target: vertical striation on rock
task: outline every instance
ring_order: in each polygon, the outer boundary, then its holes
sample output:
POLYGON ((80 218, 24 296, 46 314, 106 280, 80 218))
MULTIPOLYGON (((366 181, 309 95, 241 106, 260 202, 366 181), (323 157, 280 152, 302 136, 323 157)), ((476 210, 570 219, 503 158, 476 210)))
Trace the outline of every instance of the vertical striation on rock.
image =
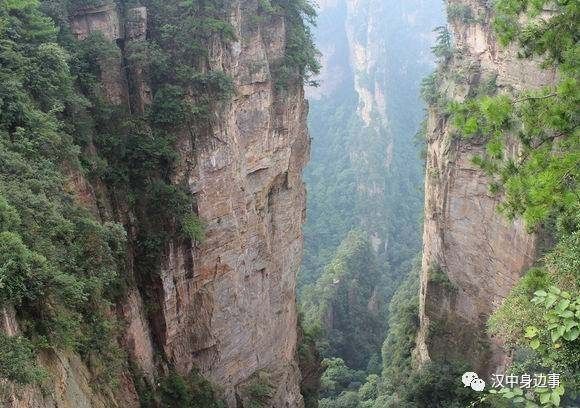
MULTIPOLYGON (((448 117, 437 106, 431 106, 428 111, 423 252, 420 298, 420 326, 415 353, 419 361, 456 359, 470 362, 480 374, 489 374, 505 366, 507 357, 500 342, 486 334, 486 322, 491 313, 498 307, 522 274, 536 259, 537 236, 527 232, 521 221, 510 222, 496 210, 501 199, 489 193, 489 181, 482 171, 470 161, 472 157, 485 151, 485 142, 477 140, 462 140, 455 136, 448 117)), ((450 24, 454 42, 454 54, 447 67, 443 67, 440 88, 444 99, 461 101, 474 92, 480 84, 491 79, 499 92, 511 92, 525 88, 537 87, 554 81, 554 73, 542 69, 534 62, 518 59, 514 48, 501 49, 491 27, 491 11, 487 3, 474 0, 454 0, 447 3, 469 8, 472 18, 468 19, 451 19, 450 24), (457 79, 458 73, 466 77, 457 79)))
POLYGON ((165 353, 181 372, 188 372, 194 364, 217 384, 224 385, 230 406, 248 378, 261 369, 267 371, 277 387, 271 406, 301 406, 298 369, 295 359, 297 336, 297 317, 295 299, 295 282, 302 255, 302 225, 305 206, 305 190, 300 174, 309 156, 309 141, 306 125, 307 107, 301 85, 292 87, 283 95, 276 90, 271 63, 281 58, 285 51, 285 29, 282 17, 255 28, 252 17, 257 11, 257 2, 245 2, 233 8, 232 19, 238 42, 209 49, 212 67, 222 69, 233 77, 236 85, 236 95, 231 104, 212 121, 213 130, 196 141, 194 147, 187 136, 180 141, 181 165, 176 172, 176 177, 186 179, 195 197, 200 218, 206 223, 206 239, 200 247, 188 248, 171 245, 161 273, 162 284, 163 346, 165 353))

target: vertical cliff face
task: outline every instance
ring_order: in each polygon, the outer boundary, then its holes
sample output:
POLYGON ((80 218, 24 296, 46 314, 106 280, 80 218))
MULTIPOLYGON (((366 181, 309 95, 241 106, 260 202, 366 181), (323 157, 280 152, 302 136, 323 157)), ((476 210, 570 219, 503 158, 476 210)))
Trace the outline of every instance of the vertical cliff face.
MULTIPOLYGON (((138 263, 133 250, 129 255, 130 283, 117 307, 117 313, 124 324, 121 342, 132 365, 153 385, 154 379, 167 374, 168 367, 185 376, 195 368, 222 390, 229 407, 247 406, 248 386, 257 377, 266 378, 269 388, 268 407, 303 407, 299 386, 300 376, 295 356, 297 344, 297 317, 295 299, 296 276, 302 257, 302 227, 305 211, 305 190, 301 175, 309 156, 309 140, 306 125, 307 108, 301 82, 294 82, 282 90, 277 85, 275 68, 286 52, 288 21, 280 14, 257 19, 259 2, 254 0, 232 1, 226 13, 236 36, 231 42, 211 35, 206 42, 208 69, 222 71, 233 79, 234 95, 231 100, 214 109, 193 137, 190 128, 179 129, 177 137, 178 160, 171 177, 174 184, 186 185, 197 207, 197 214, 206 227, 203 243, 180 239, 172 239, 163 247, 159 275, 143 280, 142 271, 131 269, 138 263)), ((70 16, 71 31, 80 40, 96 32, 120 48, 120 58, 101 62, 101 88, 110 104, 127 107, 134 112, 145 111, 151 102, 151 88, 139 66, 126 67, 130 43, 147 39, 153 15, 146 6, 125 10, 110 1, 101 6, 80 8, 70 16)), ((118 391, 97 390, 91 384, 91 374, 76 355, 60 354, 42 357, 41 362, 54 375, 53 388, 47 395, 32 387, 11 394, 8 407, 135 407, 140 405, 131 374, 125 371, 118 391)), ((125 225, 131 241, 139 229, 132 212, 122 200, 111 203, 106 186, 90 184, 79 175, 75 185, 84 202, 105 217, 112 215, 125 225)), ((6 311, 3 326, 18 326, 13 315, 6 311)))
POLYGON ((195 197, 199 216, 206 223, 206 237, 202 246, 191 248, 171 243, 161 272, 162 346, 167 357, 182 373, 191 370, 194 364, 216 383, 226 387, 228 400, 232 404, 245 381, 259 370, 266 370, 276 388, 272 406, 300 406, 299 375, 295 359, 297 335, 297 318, 295 300, 295 283, 302 252, 302 225, 305 206, 305 191, 300 175, 308 158, 309 144, 306 126, 307 109, 301 86, 292 86, 283 96, 276 91, 270 63, 283 57, 285 50, 285 21, 279 17, 256 27, 251 17, 256 14, 257 2, 245 2, 232 9, 232 19, 238 42, 210 48, 210 61, 214 68, 224 70, 234 78, 237 93, 231 104, 212 120, 212 130, 193 144, 186 133, 180 143, 181 164, 175 178, 187 180, 195 197))
MULTIPOLYGON (((470 362, 480 374, 488 374, 506 365, 506 355, 498 341, 486 335, 485 325, 490 314, 498 307, 525 269, 532 265, 536 258, 537 236, 527 233, 521 221, 510 222, 496 211, 500 199, 489 192, 489 181, 480 169, 471 162, 472 157, 485 151, 484 140, 464 140, 457 136, 441 106, 434 103, 429 107, 427 130, 427 162, 425 186, 425 210, 420 305, 420 318, 421 322, 416 351, 419 361, 424 362, 433 359, 457 359, 470 362)), ((554 73, 542 70, 537 63, 517 59, 515 49, 501 49, 491 26, 491 11, 485 2, 463 0, 448 2, 450 8, 463 11, 463 18, 450 12, 450 22, 454 51, 450 60, 439 67, 439 99, 461 101, 491 86, 494 92, 506 92, 540 86, 554 80, 554 73)), ((517 146, 512 146, 513 152, 517 152, 517 146)))

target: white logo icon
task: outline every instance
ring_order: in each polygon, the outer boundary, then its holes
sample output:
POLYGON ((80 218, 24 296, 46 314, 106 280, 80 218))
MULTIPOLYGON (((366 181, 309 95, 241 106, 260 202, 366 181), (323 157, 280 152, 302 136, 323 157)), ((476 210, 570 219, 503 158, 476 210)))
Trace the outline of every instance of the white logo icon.
POLYGON ((462 382, 466 388, 467 387, 469 386, 475 391, 480 392, 484 390, 485 386, 485 382, 481 379, 479 379, 478 375, 474 372, 467 372, 463 374, 462 378, 462 382))
POLYGON ((476 378, 478 379, 473 380, 470 385, 473 390, 479 392, 483 391, 485 388, 485 383, 482 379, 476 378))

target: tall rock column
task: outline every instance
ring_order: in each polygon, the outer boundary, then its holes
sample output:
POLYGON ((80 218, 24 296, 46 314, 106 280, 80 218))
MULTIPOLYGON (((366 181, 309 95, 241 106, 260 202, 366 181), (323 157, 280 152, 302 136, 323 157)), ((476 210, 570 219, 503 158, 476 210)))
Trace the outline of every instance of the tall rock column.
MULTIPOLYGON (((489 181, 482 171, 470 161, 472 157, 485 151, 484 140, 467 140, 457 137, 448 117, 437 104, 432 104, 428 110, 423 253, 420 298, 420 328, 415 352, 420 363, 432 360, 460 360, 469 362, 482 376, 505 367, 507 357, 500 342, 486 334, 486 322, 490 315, 498 307, 522 274, 536 259, 537 236, 528 233, 521 221, 509 221, 496 211, 501 198, 491 194, 488 187, 489 181)), ((474 0, 448 1, 449 6, 468 10, 467 17, 450 18, 454 52, 449 62, 439 67, 439 90, 441 99, 461 101, 473 96, 486 83, 497 92, 511 92, 530 87, 538 87, 554 80, 554 73, 542 70, 537 63, 517 59, 515 48, 501 49, 491 27, 492 12, 485 3, 474 0)), ((512 155, 517 151, 517 146, 513 146, 512 155)))
POLYGON ((174 184, 187 185, 196 204, 198 216, 205 225, 204 243, 176 240, 169 243, 162 260, 160 274, 155 284, 155 298, 151 300, 160 308, 153 319, 153 336, 165 359, 181 374, 185 375, 195 368, 224 391, 229 407, 247 403, 249 385, 256 381, 267 382, 273 389, 269 403, 274 407, 299 407, 303 405, 299 387, 300 375, 296 360, 297 336, 297 313, 295 299, 296 277, 302 257, 302 225, 305 213, 305 190, 301 176, 309 155, 309 139, 306 125, 307 107, 301 81, 280 88, 276 68, 286 53, 287 20, 279 13, 264 15, 257 1, 233 1, 227 12, 236 40, 210 39, 207 43, 208 71, 223 72, 233 79, 234 89, 232 100, 216 105, 205 123, 198 126, 193 138, 191 129, 185 128, 179 133, 177 144, 179 159, 172 176, 174 184))
POLYGON ((301 83, 292 85, 283 91, 278 91, 272 65, 284 56, 286 41, 285 20, 280 17, 271 17, 262 24, 255 23, 258 1, 242 1, 232 7, 231 21, 236 31, 237 42, 211 47, 209 58, 213 69, 223 70, 234 78, 236 91, 232 103, 211 119, 211 130, 193 143, 187 133, 180 140, 181 164, 174 177, 187 180, 195 197, 199 216, 206 225, 206 239, 199 247, 188 248, 174 244, 169 248, 167 260, 162 267, 163 348, 168 357, 180 371, 187 372, 195 365, 215 383, 225 387, 229 405, 235 406, 236 399, 243 400, 245 387, 258 372, 265 373, 276 390, 270 404, 275 407, 299 407, 303 405, 299 387, 299 373, 295 359, 297 343, 297 315, 295 299, 296 277, 302 257, 302 225, 305 213, 305 189, 301 178, 302 170, 309 156, 309 140, 306 126, 307 108, 301 83))

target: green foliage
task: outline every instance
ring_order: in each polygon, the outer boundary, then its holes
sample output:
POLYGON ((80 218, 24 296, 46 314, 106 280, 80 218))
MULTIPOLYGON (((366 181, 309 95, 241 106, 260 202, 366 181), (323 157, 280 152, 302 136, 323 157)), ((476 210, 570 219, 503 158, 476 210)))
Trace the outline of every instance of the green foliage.
POLYGON ((483 96, 494 96, 496 93, 498 88, 497 83, 497 74, 491 74, 480 79, 477 86, 474 90, 474 94, 469 96, 476 96, 474 97, 483 96))
POLYGON ((242 388, 242 392, 247 401, 244 405, 250 408, 264 408, 270 406, 272 397, 274 396, 275 388, 272 384, 269 373, 264 370, 260 370, 253 375, 242 388))
POLYGON ((420 90, 422 99, 429 105, 437 105, 440 103, 442 96, 440 90, 440 85, 439 76, 437 72, 435 72, 430 75, 424 78, 421 83, 421 88, 420 90))
POLYGON ((0 360, 0 377, 21 384, 38 383, 46 378, 46 373, 37 366, 35 359, 35 351, 33 346, 28 339, 20 336, 10 337, 0 332, 0 354, 2 357, 0 360))
POLYGON ((475 20, 472 9, 468 4, 449 3, 447 6, 447 15, 449 20, 454 21, 459 21, 465 24, 469 24, 475 20))
POLYGON ((158 403, 153 405, 144 404, 145 407, 152 406, 158 406, 164 408, 225 408, 225 403, 219 399, 216 391, 212 385, 195 369, 188 376, 182 376, 174 372, 172 372, 160 382, 158 391, 159 397, 158 403))
POLYGON ((226 42, 233 39, 233 31, 225 21, 224 9, 219 3, 206 1, 166 2, 151 0, 143 3, 151 10, 152 19, 147 40, 130 42, 125 49, 125 56, 130 67, 141 70, 152 89, 153 101, 142 114, 112 104, 104 97, 100 84, 102 74, 98 68, 104 59, 115 55, 111 47, 119 51, 111 42, 92 36, 82 41, 73 41, 70 46, 75 55, 78 86, 91 102, 89 117, 84 123, 76 122, 88 134, 84 161, 92 177, 107 182, 114 200, 126 201, 139 226, 135 240, 136 268, 145 285, 152 282, 158 273, 162 255, 170 238, 203 241, 203 223, 198 219, 192 196, 185 185, 178 185, 170 180, 178 157, 176 146, 178 129, 186 129, 193 139, 208 127, 207 121, 199 121, 221 102, 227 102, 233 93, 233 81, 222 71, 207 71, 204 45, 211 38, 218 37, 226 42), (90 147, 89 142, 96 147, 96 155, 90 147))
POLYGON ((270 14, 275 12, 275 9, 272 4, 270 0, 259 0, 259 6, 261 10, 267 13, 271 13, 270 14))
POLYGON ((534 307, 530 302, 533 292, 550 285, 550 277, 545 273, 544 269, 538 268, 534 268, 529 270, 513 289, 500 308, 494 313, 489 322, 491 332, 499 336, 505 341, 507 346, 511 348, 515 347, 523 338, 526 325, 538 322, 538 308, 534 307))
MULTIPOLYGON (((412 404, 418 408, 438 407, 445 408, 459 408, 468 406, 470 403, 476 400, 477 396, 469 387, 465 388, 458 380, 464 372, 469 371, 467 366, 456 364, 431 362, 426 364, 418 370, 412 373, 404 387, 399 390, 401 400, 412 404)), ((481 405, 482 408, 486 405, 481 405)))
POLYGON ((546 63, 560 69, 561 77, 559 84, 532 91, 524 91, 516 99, 507 95, 487 96, 460 104, 455 103, 450 106, 454 124, 464 136, 483 135, 489 139, 486 154, 474 160, 494 179, 493 192, 503 192, 505 196, 501 209, 510 218, 522 216, 531 229, 551 217, 569 217, 579 212, 578 187, 577 182, 580 157, 580 137, 578 131, 578 118, 576 114, 580 92, 577 76, 578 65, 578 45, 575 37, 578 31, 578 5, 574 3, 554 5, 552 15, 547 21, 536 18, 547 2, 502 0, 496 3, 496 29, 505 43, 518 41, 522 47, 523 57, 540 56, 545 58, 546 63), (516 158, 505 156, 506 146, 516 137, 523 150, 516 158), (518 17, 521 12, 526 12, 529 21, 523 25, 518 17))
MULTIPOLYGON (((512 350, 529 350, 516 359, 513 370, 525 372, 528 367, 546 372, 559 372, 565 382, 555 395, 559 400, 566 388, 573 394, 580 384, 579 370, 580 346, 579 336, 580 313, 578 313, 578 276, 570 281, 570 276, 562 273, 557 264, 548 257, 546 268, 535 268, 529 271, 510 294, 501 307, 490 319, 490 330, 501 337, 512 350), (562 290, 555 285, 563 285, 570 290, 562 290)), ((553 398, 549 396, 540 396, 537 392, 525 396, 540 402, 540 398, 553 398)), ((507 398, 519 398, 510 394, 501 394, 507 398)), ((577 253, 577 247, 570 250, 577 253)), ((560 247, 559 252, 563 251, 560 247)))
POLYGON ((580 7, 576 1, 563 1, 554 3, 547 0, 498 0, 495 5, 495 14, 494 27, 501 41, 505 45, 516 41, 520 46, 522 57, 538 56, 545 57, 548 64, 559 66, 566 72, 573 72, 577 70, 578 36, 580 16, 580 7), (545 10, 549 10, 550 18, 538 18, 545 10), (527 18, 523 20, 519 18, 521 14, 525 14, 527 18))
POLYGON ((366 401, 374 401, 378 396, 379 391, 380 379, 379 375, 375 374, 371 374, 366 378, 366 382, 359 388, 358 393, 359 398, 364 407, 366 401))
MULTIPOLYGON (((549 330, 552 343, 557 349, 561 344, 560 339, 571 342, 575 341, 580 336, 580 294, 574 298, 568 291, 563 291, 555 286, 551 286, 548 292, 541 290, 535 292, 534 297, 530 302, 542 306, 546 309, 547 330, 549 330)), ((527 326, 525 337, 530 339, 530 346, 534 349, 540 348, 540 341, 538 338, 539 329, 534 326, 527 326)))
POLYGON ((159 88, 155 94, 152 104, 151 109, 152 120, 154 124, 164 126, 174 127, 183 123, 185 119, 185 105, 183 100, 184 96, 184 92, 182 88, 172 85, 164 85, 159 88))
MULTIPOLYGON (((104 357, 92 359, 91 369, 104 361, 115 349, 115 325, 111 316, 109 290, 116 280, 124 247, 124 230, 118 224, 98 222, 71 194, 71 176, 80 175, 79 149, 70 135, 74 130, 67 122, 70 117, 86 106, 86 100, 75 91, 71 66, 77 63, 63 48, 56 44, 58 31, 49 18, 41 13, 38 2, 11 1, 0 4, 0 88, 0 257, 0 303, 15 306, 23 335, 23 340, 9 340, 17 355, 28 355, 24 349, 35 351, 39 348, 74 349, 89 360, 89 354, 104 357)), ((116 374, 116 364, 111 364, 108 370, 103 370, 101 379, 110 381, 116 374)), ((36 380, 37 375, 23 375, 15 380, 23 382, 36 380)), ((28 364, 23 363, 22 370, 31 372, 28 364)))
POLYGON ((23 243, 19 235, 6 231, 0 233, 0 305, 4 305, 9 302, 14 305, 20 305, 24 299, 31 300, 35 300, 38 296, 42 286, 43 287, 40 276, 47 274, 42 270, 46 270, 46 260, 41 256, 30 251, 23 243))
MULTIPOLYGON (((500 209, 511 218, 521 215, 531 229, 552 216, 568 217, 578 211, 579 202, 577 198, 578 188, 575 181, 578 175, 578 166, 580 146, 574 117, 570 117, 571 122, 566 119, 574 104, 575 96, 556 93, 546 90, 533 92, 524 97, 516 104, 507 96, 486 97, 461 104, 451 104, 450 109, 453 114, 454 124, 462 134, 469 136, 485 134, 489 139, 485 156, 475 158, 474 162, 483 168, 494 180, 495 191, 503 191, 506 197, 500 209), (510 139, 506 131, 515 127, 518 131, 518 138, 522 146, 522 152, 517 159, 506 157, 505 151, 510 139), (550 98, 550 102, 540 102, 550 98)), ((561 83, 558 89, 568 89, 568 85, 577 88, 576 81, 561 83)))
POLYGON ((337 396, 347 389, 351 387, 356 383, 359 385, 364 381, 364 372, 351 369, 346 365, 344 360, 340 358, 327 358, 322 361, 322 365, 325 370, 321 378, 321 395, 324 397, 337 396))
MULTIPOLYGON (((147 40, 130 42, 124 50, 128 69, 141 69, 154 94, 152 105, 142 114, 107 101, 103 87, 101 68, 121 57, 121 49, 103 36, 96 33, 77 41, 68 29, 70 14, 80 7, 105 5, 101 0, 44 1, 8 0, 0 4, 0 306, 14 306, 24 336, 10 338, 0 333, 0 376, 22 383, 40 381, 41 375, 34 365, 34 355, 41 348, 71 349, 82 354, 93 373, 112 380, 125 360, 116 343, 118 328, 111 311, 112 297, 118 295, 126 255, 124 227, 105 220, 112 215, 98 203, 100 221, 78 202, 76 180, 104 182, 113 213, 127 209, 135 219, 137 236, 132 244, 141 283, 145 286, 158 270, 161 254, 169 238, 203 240, 203 225, 186 186, 174 184, 171 176, 176 160, 176 129, 187 129, 192 138, 212 124, 199 120, 229 101, 234 93, 234 82, 226 72, 209 70, 207 44, 216 41, 230 42, 237 38, 229 21, 228 1, 202 0, 173 1, 143 0, 150 12, 147 40), (41 11, 41 7, 61 25, 60 30, 41 11)), ((302 18, 314 18, 313 9, 305 2, 283 2, 290 19, 287 62, 298 76, 305 77, 316 67, 310 33, 302 18)), ((160 386, 160 406, 218 406, 197 373, 186 379, 172 374, 160 386)), ((128 6, 130 2, 119 2, 118 6, 128 6)))
MULTIPOLYGON (((425 55, 431 45, 423 29, 432 25, 434 20, 439 20, 440 4, 435 2, 420 6, 417 23, 410 26, 400 3, 386 8, 384 2, 378 8, 362 2, 350 24, 357 29, 352 33, 361 44, 376 44, 380 42, 390 46, 377 48, 377 64, 356 73, 357 83, 373 93, 373 89, 388 90, 384 100, 389 123, 386 127, 381 123, 384 118, 373 112, 370 127, 360 117, 358 108, 359 98, 347 74, 341 86, 319 100, 310 100, 309 128, 312 139, 312 157, 304 175, 308 190, 308 214, 305 229, 305 250, 303 267, 299 277, 299 294, 303 295, 305 286, 312 284, 322 275, 326 266, 331 262, 340 243, 353 228, 363 228, 373 237, 380 274, 376 293, 382 319, 386 320, 386 308, 393 292, 402 278, 408 271, 408 263, 419 249, 423 199, 421 190, 423 171, 418 155, 420 147, 408 142, 420 126, 424 105, 416 102, 419 92, 419 79, 432 70, 432 64, 425 59, 417 60, 417 55, 425 55), (373 13, 383 22, 367 30, 368 16, 373 13)), ((341 19, 346 18, 342 6, 321 13, 316 34, 319 41, 337 46, 329 63, 342 72, 351 72, 346 38, 341 39, 342 26, 341 19)))
POLYGON ((232 78, 222 71, 210 71, 209 73, 203 74, 195 74, 192 79, 193 86, 197 89, 205 90, 208 94, 214 96, 218 99, 223 100, 229 100, 234 93, 234 84, 232 78))
MULTIPOLYGON (((470 100, 464 103, 452 102, 449 104, 448 109, 453 115, 453 125, 464 135, 469 137, 481 134, 489 135, 490 137, 501 138, 504 127, 508 125, 512 112, 512 107, 510 99, 506 95, 494 96, 496 97, 485 96, 480 99, 474 100, 470 100)), ((504 156, 500 154, 496 154, 495 158, 500 159, 504 156)), ((492 148, 490 154, 497 153, 492 148)))
POLYGON ((428 272, 428 278, 430 283, 434 284, 443 289, 449 292, 456 292, 458 288, 453 282, 451 282, 446 272, 442 269, 440 265, 435 263, 429 267, 428 272))
MULTIPOLYGON (((528 353, 513 363, 514 370, 531 365, 562 374, 566 379, 565 389, 572 395, 579 390, 578 365, 580 350, 578 338, 580 332, 577 314, 579 293, 578 282, 579 225, 578 216, 580 203, 577 180, 580 169, 580 142, 577 111, 579 90, 578 79, 578 36, 579 7, 577 2, 563 2, 499 0, 496 4, 495 27, 503 44, 519 42, 522 57, 541 56, 547 66, 552 66, 559 70, 559 84, 535 90, 522 92, 515 97, 505 95, 468 101, 458 109, 454 106, 455 124, 464 134, 473 135, 479 132, 489 138, 486 154, 473 160, 493 178, 492 191, 503 193, 504 199, 501 209, 509 218, 522 217, 529 228, 535 228, 542 224, 556 223, 555 247, 544 257, 545 264, 529 271, 490 320, 490 328, 515 349, 528 349, 528 353), (515 140, 522 151, 515 157, 507 149, 515 140), (549 8, 549 18, 538 18, 549 8)), ((520 391, 501 390, 503 398, 533 406, 559 406, 561 400, 569 398, 561 387, 551 392, 524 394, 520 391)))
MULTIPOLYGON (((160 96, 175 107, 178 115, 177 124, 183 123, 185 112, 192 108, 186 109, 184 97, 185 89, 191 89, 195 100, 201 105, 209 104, 215 106, 217 102, 228 102, 234 91, 232 78, 224 72, 207 70, 207 42, 216 37, 224 41, 232 41, 236 39, 233 27, 227 20, 227 3, 223 1, 194 0, 165 2, 160 0, 148 0, 143 2, 151 12, 152 20, 149 26, 150 35, 148 40, 131 42, 127 48, 127 57, 130 64, 144 71, 156 91, 160 88, 163 92, 160 96)), ((167 116, 162 113, 157 118, 169 124, 171 112, 166 110, 167 116)))
POLYGON ((9 231, 18 228, 21 222, 20 217, 17 210, 8 203, 4 197, 0 196, 0 231, 9 231))
POLYGON ((188 214, 190 215, 186 215, 182 221, 182 229, 185 234, 193 240, 201 243, 204 239, 204 235, 205 231, 204 226, 197 215, 193 214, 188 214))
POLYGON ((358 408, 360 401, 357 391, 345 391, 336 398, 324 398, 319 401, 319 408, 358 408))
POLYGON ((334 259, 328 265, 316 284, 305 292, 303 306, 306 327, 322 327, 325 333, 324 338, 316 344, 324 357, 341 356, 349 366, 359 369, 366 368, 370 357, 378 352, 383 332, 383 325, 378 314, 368 310, 368 303, 374 292, 375 283, 378 278, 378 271, 374 254, 368 238, 363 232, 355 230, 349 233, 337 251, 334 259), (332 322, 332 326, 325 326, 324 322, 329 318, 332 322))
POLYGON ((441 62, 445 62, 450 59, 453 54, 452 39, 451 34, 446 26, 439 26, 434 30, 437 34, 436 41, 435 45, 431 49, 434 56, 441 62))
MULTIPOLYGON (((489 393, 493 396, 497 395, 497 396, 510 401, 515 406, 525 406, 527 408, 552 407, 560 407, 561 398, 564 393, 564 389, 561 386, 554 389, 546 388, 538 388, 534 389, 534 392, 524 392, 524 390, 520 388, 503 388, 499 390, 490 390, 489 393)), ((482 401, 492 400, 494 398, 484 397, 482 401)))
POLYGON ((419 274, 421 266, 419 257, 415 262, 412 269, 407 277, 402 283, 392 298, 389 307, 388 334, 382 347, 383 370, 382 375, 384 382, 383 386, 386 393, 393 394, 402 385, 406 382, 412 369, 412 357, 411 353, 415 346, 415 341, 419 324, 419 274))
POLYGON ((260 2, 261 8, 268 13, 280 14, 287 20, 286 31, 286 49, 285 54, 275 71, 278 89, 284 89, 297 81, 301 81, 310 85, 316 85, 316 82, 312 80, 312 76, 320 72, 319 53, 314 44, 311 28, 316 22, 316 10, 309 0, 272 0, 260 2))
POLYGON ((320 378, 323 371, 321 364, 321 359, 315 344, 321 337, 323 333, 319 326, 304 327, 304 318, 302 313, 299 313, 299 338, 297 354, 301 376, 301 393, 303 397, 306 408, 317 408, 318 404, 320 385, 320 378))

